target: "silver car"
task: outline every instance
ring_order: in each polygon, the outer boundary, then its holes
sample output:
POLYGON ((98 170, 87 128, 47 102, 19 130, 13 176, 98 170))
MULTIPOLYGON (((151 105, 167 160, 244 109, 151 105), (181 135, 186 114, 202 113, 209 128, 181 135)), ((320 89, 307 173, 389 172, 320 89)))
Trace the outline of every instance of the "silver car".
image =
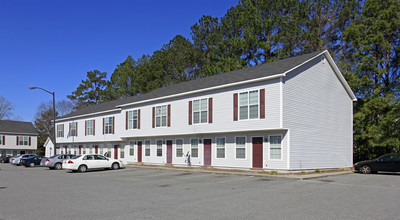
POLYGON ((48 158, 47 157, 45 161, 44 159, 44 165, 42 160, 41 164, 42 166, 49 167, 49 169, 54 169, 58 170, 62 169, 62 164, 64 159, 69 159, 77 155, 69 154, 64 154, 62 155, 55 155, 48 158))
POLYGON ((26 158, 34 156, 35 156, 37 155, 29 154, 24 154, 22 155, 21 155, 10 158, 10 164, 17 165, 19 166, 20 164, 21 158, 26 158))

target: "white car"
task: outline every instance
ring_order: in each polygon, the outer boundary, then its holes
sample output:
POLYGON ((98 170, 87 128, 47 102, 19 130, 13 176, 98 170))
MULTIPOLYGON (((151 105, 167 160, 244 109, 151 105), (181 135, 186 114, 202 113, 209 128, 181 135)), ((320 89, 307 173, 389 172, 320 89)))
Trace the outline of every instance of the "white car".
POLYGON ((122 167, 123 167, 123 162, 120 160, 113 159, 105 157, 101 155, 95 154, 86 154, 82 155, 79 155, 74 157, 70 159, 64 159, 62 168, 64 169, 68 169, 73 171, 86 172, 87 170, 98 169, 118 169, 122 167))

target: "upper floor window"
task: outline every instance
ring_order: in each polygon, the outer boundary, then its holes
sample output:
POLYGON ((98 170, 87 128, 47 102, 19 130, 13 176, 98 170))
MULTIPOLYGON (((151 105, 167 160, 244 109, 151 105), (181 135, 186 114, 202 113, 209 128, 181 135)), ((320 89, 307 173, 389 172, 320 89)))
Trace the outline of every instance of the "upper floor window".
POLYGON ((58 125, 57 126, 57 137, 64 137, 64 125, 62 124, 58 125))
POLYGON ((127 112, 128 120, 128 124, 127 129, 137 129, 138 127, 138 110, 131 110, 133 111, 129 111, 127 112))
POLYGON ((167 125, 167 105, 163 105, 161 106, 157 106, 156 109, 155 117, 156 123, 156 127, 166 127, 167 125))
POLYGON ((85 134, 88 135, 95 135, 95 120, 88 120, 84 123, 86 123, 86 129, 85 134))
POLYGON ((193 103, 193 123, 196 124, 203 123, 207 123, 208 121, 208 100, 207 98, 203 98, 203 99, 194 100, 193 103))
POLYGON ((247 119, 251 119, 258 118, 259 101, 258 90, 254 90, 252 91, 239 93, 239 118, 240 120, 247 119))
POLYGON ((103 126, 103 133, 106 134, 114 134, 114 117, 107 117, 103 118, 104 125, 103 126))
POLYGON ((18 139, 17 142, 18 145, 28 145, 29 143, 29 137, 27 136, 18 136, 17 139, 18 139))
POLYGON ((70 136, 77 136, 77 122, 73 122, 71 123, 70 124, 70 136))

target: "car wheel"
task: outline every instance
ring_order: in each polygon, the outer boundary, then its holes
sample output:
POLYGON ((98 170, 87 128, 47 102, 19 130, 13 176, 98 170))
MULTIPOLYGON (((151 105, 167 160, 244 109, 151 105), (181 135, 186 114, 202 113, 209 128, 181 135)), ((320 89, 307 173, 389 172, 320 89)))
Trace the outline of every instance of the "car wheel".
POLYGON ((62 169, 62 164, 60 163, 56 163, 54 167, 54 169, 58 170, 62 169))
POLYGON ((86 172, 87 170, 87 166, 83 165, 81 165, 78 167, 78 171, 81 172, 86 172))
POLYGON ((31 167, 35 167, 35 162, 34 164, 33 162, 28 165, 31 167))
POLYGON ((371 167, 367 165, 363 165, 360 169, 360 172, 364 174, 370 174, 371 172, 371 167))
POLYGON ((120 168, 119 164, 115 162, 114 164, 113 162, 111 169, 115 170, 120 168))

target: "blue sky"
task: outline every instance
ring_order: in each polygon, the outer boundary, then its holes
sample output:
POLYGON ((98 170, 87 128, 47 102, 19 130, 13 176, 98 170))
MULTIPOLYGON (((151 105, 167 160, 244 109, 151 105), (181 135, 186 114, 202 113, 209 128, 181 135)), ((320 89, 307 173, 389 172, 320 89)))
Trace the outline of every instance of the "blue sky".
POLYGON ((162 1, 88 0, 1 0, 0 8, 0 94, 12 103, 14 107, 12 119, 27 121, 34 121, 34 116, 40 103, 53 100, 51 95, 39 90, 29 90, 29 86, 38 86, 56 93, 56 100, 64 99, 75 90, 82 80, 86 78, 86 72, 96 69, 108 73, 108 79, 117 65, 122 62, 128 55, 137 58, 144 54, 150 54, 161 47, 178 34, 190 39, 190 27, 198 21, 202 15, 223 16, 230 7, 237 4, 238 0, 206 0, 196 1, 180 0, 162 1))

